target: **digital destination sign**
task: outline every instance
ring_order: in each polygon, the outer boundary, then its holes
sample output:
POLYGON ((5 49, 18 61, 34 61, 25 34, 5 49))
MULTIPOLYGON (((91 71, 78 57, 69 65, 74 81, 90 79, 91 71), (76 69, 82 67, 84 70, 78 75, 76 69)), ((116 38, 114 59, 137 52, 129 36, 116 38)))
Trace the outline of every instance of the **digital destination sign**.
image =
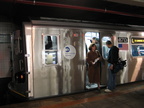
POLYGON ((138 43, 143 44, 144 44, 144 38, 132 38, 131 41, 132 44, 140 44, 138 43))

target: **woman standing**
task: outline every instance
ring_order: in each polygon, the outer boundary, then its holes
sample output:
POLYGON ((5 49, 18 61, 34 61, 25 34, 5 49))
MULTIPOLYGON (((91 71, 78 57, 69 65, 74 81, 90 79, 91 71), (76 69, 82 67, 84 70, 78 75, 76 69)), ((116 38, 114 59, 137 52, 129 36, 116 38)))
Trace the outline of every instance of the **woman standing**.
POLYGON ((98 50, 97 49, 96 45, 95 44, 91 44, 89 48, 90 52, 88 52, 87 57, 87 61, 89 65, 88 72, 89 82, 92 83, 97 83, 98 85, 98 90, 100 90, 100 62, 99 62, 102 58, 98 50))

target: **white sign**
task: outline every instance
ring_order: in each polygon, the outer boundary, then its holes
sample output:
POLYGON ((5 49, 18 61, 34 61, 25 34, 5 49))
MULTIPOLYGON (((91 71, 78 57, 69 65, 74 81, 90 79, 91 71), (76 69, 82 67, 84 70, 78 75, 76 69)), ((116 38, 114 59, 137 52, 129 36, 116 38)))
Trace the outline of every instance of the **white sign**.
POLYGON ((63 52, 64 57, 68 59, 73 59, 75 57, 76 53, 76 49, 71 45, 68 45, 64 47, 63 52))

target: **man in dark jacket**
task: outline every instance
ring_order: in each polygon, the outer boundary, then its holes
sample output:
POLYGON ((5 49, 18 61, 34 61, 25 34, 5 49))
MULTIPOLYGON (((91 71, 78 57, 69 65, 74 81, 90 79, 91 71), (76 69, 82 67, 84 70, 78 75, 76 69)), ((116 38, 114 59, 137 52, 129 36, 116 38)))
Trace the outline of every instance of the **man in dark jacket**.
POLYGON ((117 64, 119 57, 119 49, 115 46, 113 45, 111 41, 107 41, 106 44, 108 48, 110 48, 108 59, 108 79, 107 90, 106 88, 105 92, 113 92, 111 91, 115 89, 115 79, 116 75, 113 71, 115 67, 116 63, 117 64))

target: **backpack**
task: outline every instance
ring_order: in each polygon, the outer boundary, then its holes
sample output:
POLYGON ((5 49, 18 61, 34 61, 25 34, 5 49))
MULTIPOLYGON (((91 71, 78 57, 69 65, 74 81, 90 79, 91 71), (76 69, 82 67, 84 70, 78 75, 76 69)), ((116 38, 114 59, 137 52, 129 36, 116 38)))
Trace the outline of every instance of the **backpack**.
POLYGON ((121 70, 125 69, 123 68, 127 66, 126 63, 127 60, 123 60, 120 58, 119 57, 118 63, 114 66, 113 73, 117 73, 121 70))

